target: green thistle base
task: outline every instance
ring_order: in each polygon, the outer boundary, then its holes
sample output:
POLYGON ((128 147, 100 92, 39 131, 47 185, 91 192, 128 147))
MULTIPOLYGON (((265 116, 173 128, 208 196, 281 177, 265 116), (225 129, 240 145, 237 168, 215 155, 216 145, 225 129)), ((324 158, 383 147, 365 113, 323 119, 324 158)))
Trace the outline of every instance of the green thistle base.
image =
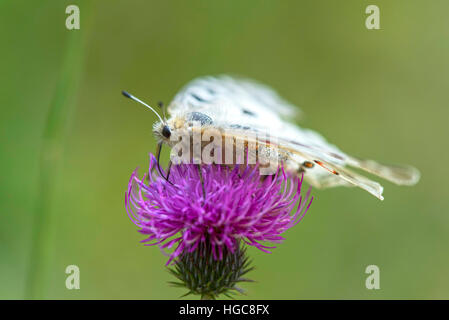
POLYGON ((220 261, 213 258, 212 249, 208 241, 201 243, 195 251, 182 253, 176 261, 173 267, 169 267, 169 271, 178 279, 178 282, 169 282, 174 286, 186 288, 188 291, 184 296, 189 294, 200 295, 202 300, 208 300, 215 299, 220 295, 224 295, 231 298, 234 293, 244 293, 242 289, 236 285, 241 282, 252 282, 252 280, 242 277, 254 268, 250 266, 250 262, 246 254, 246 250, 238 242, 233 253, 225 247, 223 249, 223 257, 220 261))

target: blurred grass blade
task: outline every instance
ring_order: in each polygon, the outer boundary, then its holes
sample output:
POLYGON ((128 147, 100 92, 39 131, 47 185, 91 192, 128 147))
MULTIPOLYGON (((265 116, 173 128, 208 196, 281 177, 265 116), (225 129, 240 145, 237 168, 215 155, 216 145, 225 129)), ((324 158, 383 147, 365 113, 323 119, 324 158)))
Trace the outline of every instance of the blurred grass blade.
POLYGON ((44 299, 46 279, 46 268, 51 257, 52 244, 51 240, 52 228, 52 208, 59 171, 63 153, 65 136, 69 117, 72 113, 73 99, 77 91, 83 69, 85 33, 82 29, 87 29, 87 11, 86 6, 80 6, 81 15, 81 30, 67 30, 67 43, 58 82, 49 109, 42 141, 40 159, 39 188, 34 219, 30 259, 28 267, 26 289, 25 294, 27 299, 44 299))

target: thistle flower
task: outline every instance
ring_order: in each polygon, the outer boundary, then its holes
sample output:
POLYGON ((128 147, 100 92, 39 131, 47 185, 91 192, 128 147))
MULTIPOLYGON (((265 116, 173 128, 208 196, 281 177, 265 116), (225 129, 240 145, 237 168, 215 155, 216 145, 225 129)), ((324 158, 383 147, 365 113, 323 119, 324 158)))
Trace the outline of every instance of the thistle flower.
MULTIPOLYGON (((276 244, 283 241, 282 233, 297 224, 307 212, 313 199, 309 189, 304 199, 301 195, 302 179, 287 173, 282 168, 273 176, 260 176, 257 166, 238 165, 233 168, 220 165, 204 165, 186 164, 176 165, 171 168, 169 182, 158 173, 156 158, 150 153, 149 171, 139 180, 136 169, 131 176, 126 195, 125 204, 129 217, 147 238, 141 241, 148 245, 157 245, 162 249, 173 249, 166 264, 175 263, 177 271, 175 273, 192 292, 203 294, 197 281, 182 274, 183 270, 192 269, 191 263, 199 259, 198 252, 207 252, 208 256, 203 259, 218 262, 227 259, 241 267, 224 286, 229 289, 235 289, 234 284, 242 280, 241 276, 249 270, 248 264, 240 246, 246 244, 269 253, 275 246, 266 243, 276 244), (232 254, 243 257, 238 260, 232 254), (297 210, 291 213, 296 204, 297 210)), ((198 272, 207 272, 207 266, 203 266, 198 272)), ((221 292, 219 288, 214 291, 213 295, 221 292)))

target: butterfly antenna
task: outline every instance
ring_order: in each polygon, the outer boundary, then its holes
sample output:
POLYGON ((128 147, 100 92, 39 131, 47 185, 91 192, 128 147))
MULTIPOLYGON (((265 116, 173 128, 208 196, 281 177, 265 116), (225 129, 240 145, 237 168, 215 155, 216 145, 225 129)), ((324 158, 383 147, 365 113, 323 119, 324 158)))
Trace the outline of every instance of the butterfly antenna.
POLYGON ((167 118, 166 120, 166 109, 163 103, 164 102, 159 101, 158 104, 159 108, 162 110, 163 116, 163 117, 166 123, 167 118))
POLYGON ((174 184, 167 179, 169 178, 164 175, 160 166, 160 156, 162 148, 163 143, 161 141, 159 144, 158 142, 156 153, 157 165, 160 176, 162 177, 169 183, 173 186, 174 184))
POLYGON ((164 123, 167 121, 164 121, 160 115, 150 106, 136 97, 129 93, 125 91, 122 91, 122 94, 126 97, 131 99, 137 102, 142 104, 154 112, 162 123, 164 123))

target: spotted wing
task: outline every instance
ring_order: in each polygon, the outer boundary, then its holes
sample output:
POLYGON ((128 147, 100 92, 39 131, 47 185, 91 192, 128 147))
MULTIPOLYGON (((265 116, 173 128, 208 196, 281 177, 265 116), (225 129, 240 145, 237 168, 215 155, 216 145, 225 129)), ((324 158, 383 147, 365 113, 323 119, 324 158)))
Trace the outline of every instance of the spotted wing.
POLYGON ((168 111, 173 115, 181 113, 196 112, 204 113, 214 120, 214 123, 222 124, 237 123, 242 126, 249 126, 254 127, 269 123, 280 125, 288 119, 299 117, 300 112, 299 108, 292 105, 284 100, 274 91, 266 86, 247 79, 239 79, 224 75, 216 77, 202 77, 194 80, 187 84, 175 97, 169 106, 168 111))
POLYGON ((333 145, 317 132, 299 127, 289 121, 298 114, 298 109, 279 97, 274 91, 267 87, 249 80, 240 80, 226 76, 198 78, 189 83, 178 93, 169 107, 169 112, 173 115, 185 113, 198 112, 207 116, 215 128, 227 129, 227 134, 239 139, 248 139, 248 133, 261 144, 266 143, 266 136, 272 137, 275 142, 271 141, 270 146, 275 145, 286 161, 286 165, 289 170, 305 171, 305 178, 315 186, 324 188, 338 186, 357 186, 367 191, 382 200, 383 187, 378 183, 350 170, 348 167, 353 167, 370 173, 400 185, 414 185, 419 179, 419 171, 412 167, 383 165, 372 160, 364 160, 349 156, 333 145), (314 164, 304 169, 304 162, 314 164), (262 135, 265 139, 256 138, 262 135))

